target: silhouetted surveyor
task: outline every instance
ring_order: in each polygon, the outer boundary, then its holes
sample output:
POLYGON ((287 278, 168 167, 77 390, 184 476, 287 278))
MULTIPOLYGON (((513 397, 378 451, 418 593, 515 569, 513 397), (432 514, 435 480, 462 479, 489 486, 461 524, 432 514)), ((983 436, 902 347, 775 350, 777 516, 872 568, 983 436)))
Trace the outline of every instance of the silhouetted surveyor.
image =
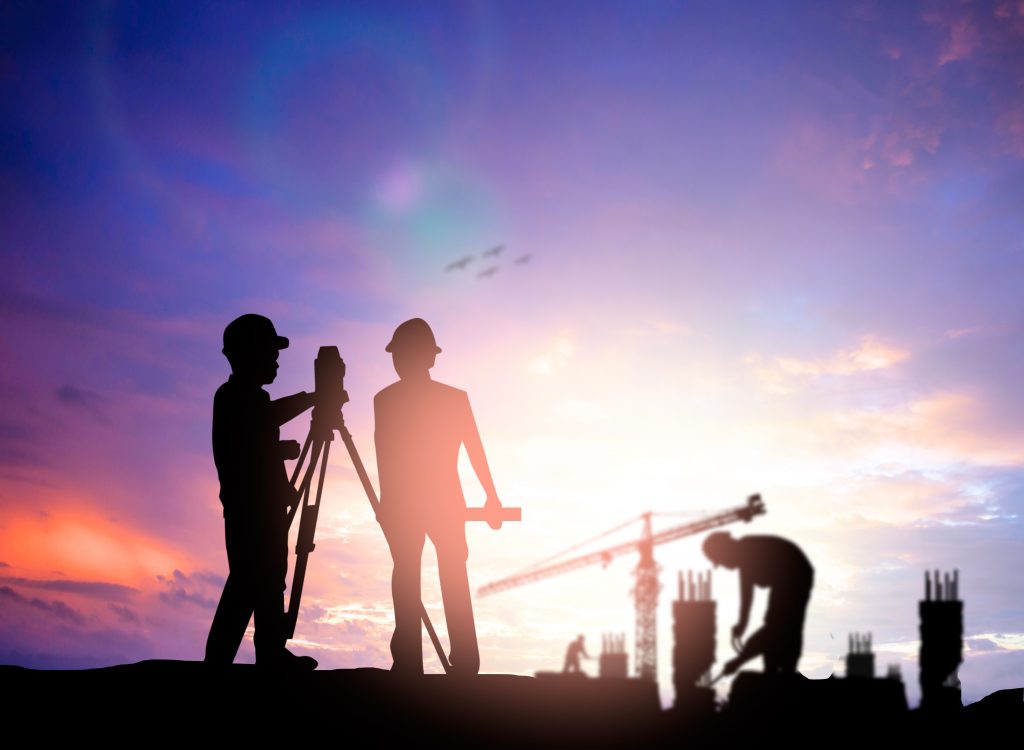
POLYGON ((573 673, 583 674, 580 658, 592 658, 586 653, 584 641, 584 635, 580 634, 575 640, 571 642, 567 648, 565 656, 565 661, 562 672, 566 674, 573 673))
POLYGON ((717 532, 708 536, 703 545, 703 551, 712 563, 731 569, 738 569, 740 576, 740 617, 732 632, 733 642, 739 653, 724 666, 723 674, 732 674, 748 661, 762 655, 766 673, 794 674, 802 649, 802 633, 806 610, 813 584, 813 567, 797 545, 778 536, 753 535, 735 539, 727 532, 717 532), (743 644, 741 640, 747 627, 754 585, 771 589, 763 626, 743 644))
POLYGON ((280 441, 279 426, 313 406, 313 394, 302 392, 272 402, 263 387, 276 379, 279 350, 288 347, 288 339, 278 335, 269 318, 249 313, 234 320, 225 328, 223 352, 231 364, 232 374, 215 394, 213 412, 213 451, 221 488, 229 574, 208 635, 205 662, 217 664, 232 664, 251 617, 255 614, 255 645, 257 666, 314 669, 317 662, 310 657, 293 656, 285 647, 285 624, 283 598, 287 568, 287 508, 297 502, 297 493, 288 481, 284 461, 299 456, 298 442, 280 441))
POLYGON ((390 352, 400 380, 379 392, 374 400, 376 450, 381 493, 379 518, 393 557, 392 589, 396 624, 391 643, 394 672, 421 675, 423 667, 420 603, 422 550, 428 535, 437 552, 442 597, 451 645, 452 674, 467 675, 479 672, 479 654, 466 567, 468 552, 465 533, 466 506, 457 470, 459 450, 463 444, 487 498, 485 508, 500 505, 466 392, 431 380, 429 371, 441 351, 427 322, 416 317, 399 325, 385 351, 390 352))

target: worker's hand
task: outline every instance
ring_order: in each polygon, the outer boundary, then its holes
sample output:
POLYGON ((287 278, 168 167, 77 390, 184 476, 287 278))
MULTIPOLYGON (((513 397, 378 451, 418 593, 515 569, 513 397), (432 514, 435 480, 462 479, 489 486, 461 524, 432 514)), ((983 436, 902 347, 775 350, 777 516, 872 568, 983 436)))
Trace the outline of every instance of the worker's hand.
POLYGON ((742 663, 739 658, 735 658, 725 663, 722 674, 725 675, 729 675, 734 674, 738 670, 742 663))
POLYGON ((493 529, 500 529, 502 525, 502 521, 499 515, 499 512, 502 506, 500 500, 495 496, 489 496, 484 505, 488 525, 493 529))
POLYGON ((284 440, 279 442, 279 449, 282 460, 292 460, 298 458, 301 451, 301 447, 298 441, 294 440, 284 440))
POLYGON ((293 507, 297 507, 301 502, 301 494, 290 484, 285 484, 281 491, 282 502, 286 511, 290 510, 293 507))
POLYGON ((734 649, 737 653, 741 652, 743 648, 743 640, 742 636, 746 628, 745 624, 739 623, 732 628, 732 640, 731 642, 734 649))

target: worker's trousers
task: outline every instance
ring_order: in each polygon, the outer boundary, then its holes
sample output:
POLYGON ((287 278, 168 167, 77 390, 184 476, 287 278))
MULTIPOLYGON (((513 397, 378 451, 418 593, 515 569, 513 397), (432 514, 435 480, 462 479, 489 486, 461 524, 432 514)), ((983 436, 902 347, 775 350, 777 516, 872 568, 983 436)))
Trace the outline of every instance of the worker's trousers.
POLYGON ((391 643, 393 671, 410 674, 421 674, 423 669, 421 614, 421 562, 425 539, 429 535, 437 553, 442 599, 451 648, 450 661, 455 674, 471 675, 479 672, 480 659, 466 565, 468 554, 463 521, 459 519, 456 523, 439 523, 426 529, 422 525, 404 524, 402 528, 396 528, 397 524, 387 524, 386 534, 393 559, 392 591, 395 614, 395 628, 391 643))
POLYGON ((285 623, 283 601, 287 568, 287 524, 283 512, 280 518, 225 518, 225 532, 229 572, 208 636, 205 659, 207 663, 232 664, 250 620, 255 613, 255 643, 257 663, 273 661, 279 657, 285 646, 285 623))

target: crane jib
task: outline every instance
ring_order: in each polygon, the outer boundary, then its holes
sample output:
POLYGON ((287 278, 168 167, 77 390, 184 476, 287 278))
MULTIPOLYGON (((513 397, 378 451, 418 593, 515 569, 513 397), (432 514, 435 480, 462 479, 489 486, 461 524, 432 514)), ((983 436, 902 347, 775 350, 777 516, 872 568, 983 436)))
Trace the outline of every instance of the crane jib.
POLYGON ((745 505, 727 510, 696 521, 670 528, 647 537, 648 532, 639 540, 622 543, 611 547, 532 570, 487 584, 478 590, 478 595, 483 596, 516 587, 528 583, 552 577, 597 563, 607 564, 612 559, 635 551, 639 552, 643 545, 657 545, 696 534, 738 521, 749 522, 754 516, 766 513, 760 495, 751 495, 745 505))

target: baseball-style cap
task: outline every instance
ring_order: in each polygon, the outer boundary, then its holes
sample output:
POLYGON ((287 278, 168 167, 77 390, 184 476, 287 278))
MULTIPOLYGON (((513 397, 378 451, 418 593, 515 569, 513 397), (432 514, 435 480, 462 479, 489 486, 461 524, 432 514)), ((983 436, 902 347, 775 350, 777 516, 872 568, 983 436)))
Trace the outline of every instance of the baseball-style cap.
POLYGON ((278 335, 274 326, 270 319, 264 316, 256 314, 245 314, 235 319, 226 326, 223 335, 223 354, 236 352, 253 351, 271 349, 281 350, 289 346, 288 338, 278 335))
POLYGON ((396 350, 403 350, 418 349, 431 350, 435 353, 441 353, 441 348, 437 346, 434 335, 429 325, 422 318, 414 318, 404 322, 396 328, 391 340, 385 348, 385 352, 392 352, 396 350))

